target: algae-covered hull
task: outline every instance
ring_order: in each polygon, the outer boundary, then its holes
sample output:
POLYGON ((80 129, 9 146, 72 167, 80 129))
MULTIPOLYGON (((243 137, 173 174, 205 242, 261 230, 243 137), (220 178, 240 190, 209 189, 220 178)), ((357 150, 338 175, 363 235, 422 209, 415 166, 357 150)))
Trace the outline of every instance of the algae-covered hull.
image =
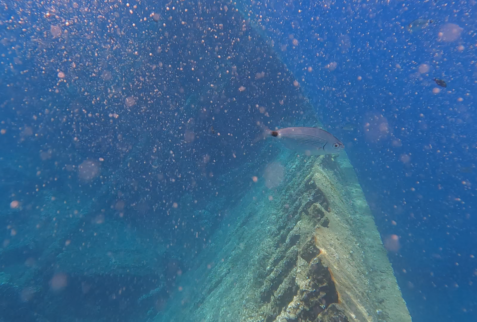
POLYGON ((363 194, 347 157, 343 155, 335 159, 329 156, 304 158, 291 155, 277 162, 285 168, 285 174, 282 184, 270 190, 265 179, 259 181, 230 213, 211 239, 210 246, 202 251, 198 258, 198 268, 182 276, 177 282, 177 289, 164 310, 155 317, 154 321, 339 321, 412 321, 403 300, 384 248, 363 194))
POLYGON ((4 110, 9 109, 11 126, 0 137, 4 151, 0 165, 0 189, 5 201, 1 210, 2 234, 0 282, 1 303, 0 320, 10 321, 274 321, 405 321, 410 320, 366 202, 346 157, 297 157, 255 141, 261 122, 269 127, 316 126, 316 114, 321 105, 310 106, 298 81, 287 68, 265 33, 244 9, 227 1, 181 1, 181 6, 165 2, 125 12, 103 1, 75 11, 66 2, 59 4, 63 13, 70 12, 67 29, 60 33, 63 22, 43 19, 41 24, 25 26, 31 11, 43 15, 43 4, 14 2, 16 19, 8 17, 18 34, 11 33, 3 43, 18 42, 3 61, 10 73, 1 84, 4 93, 15 95, 3 99, 4 110), (111 26, 118 26, 113 34, 102 25, 73 23, 69 21, 102 21, 107 18, 111 26), (20 72, 21 61, 30 61, 31 67, 20 72))

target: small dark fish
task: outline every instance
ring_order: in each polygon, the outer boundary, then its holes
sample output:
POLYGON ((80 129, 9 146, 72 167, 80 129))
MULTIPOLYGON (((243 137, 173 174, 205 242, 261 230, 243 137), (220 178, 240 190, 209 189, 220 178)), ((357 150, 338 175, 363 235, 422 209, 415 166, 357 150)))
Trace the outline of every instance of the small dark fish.
POLYGON ((306 155, 314 155, 339 154, 344 149, 344 145, 335 137, 330 133, 322 129, 307 127, 291 127, 278 130, 273 130, 265 129, 264 133, 264 137, 270 137, 278 139, 279 142, 289 149, 298 153, 302 153, 306 155))
POLYGON ((426 28, 431 24, 433 23, 433 20, 423 19, 417 19, 412 22, 407 26, 407 30, 412 33, 414 31, 426 28))
POLYGON ((342 129, 345 131, 352 131, 356 130, 357 126, 354 124, 350 123, 346 123, 346 124, 342 126, 342 129))
POLYGON ((209 128, 211 134, 215 134, 215 131, 213 126, 211 126, 210 129, 209 128))
POLYGON ((467 173, 469 174, 473 172, 473 167, 461 167, 460 170, 461 173, 467 173))
POLYGON ((446 86, 447 88, 447 85, 445 81, 440 79, 435 78, 432 80, 434 80, 436 84, 440 86, 445 88, 446 86))

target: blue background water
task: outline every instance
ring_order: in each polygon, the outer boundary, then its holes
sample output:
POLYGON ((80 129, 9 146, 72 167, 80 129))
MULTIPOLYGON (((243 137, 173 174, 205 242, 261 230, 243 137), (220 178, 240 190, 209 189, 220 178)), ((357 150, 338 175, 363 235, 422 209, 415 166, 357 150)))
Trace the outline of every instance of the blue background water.
MULTIPOLYGON (((264 118, 254 104, 267 107, 273 126, 289 126, 306 123, 292 103, 279 104, 280 96, 286 89, 278 83, 266 83, 249 96, 233 101, 203 87, 213 84, 236 90, 245 79, 234 79, 226 73, 235 63, 241 75, 255 75, 264 69, 259 59, 242 61, 240 56, 260 57, 261 51, 252 46, 203 49, 192 40, 200 36, 201 28, 183 30, 176 15, 168 32, 183 38, 189 32, 196 32, 186 48, 187 41, 165 41, 165 31, 154 21, 139 23, 139 19, 160 8, 164 10, 165 4, 140 3, 131 15, 123 5, 112 9, 105 5, 58 6, 54 3, 40 4, 16 4, 5 2, 9 5, 1 12, 2 30, 1 127, 8 132, 1 136, 3 171, 3 209, 8 209, 11 200, 21 199, 35 207, 42 202, 33 198, 39 186, 50 190, 52 194, 74 195, 80 192, 82 200, 94 197, 101 185, 114 192, 99 201, 96 211, 109 208, 119 200, 126 200, 124 219, 135 227, 154 225, 165 231, 177 225, 177 218, 169 217, 179 196, 187 192, 191 213, 206 206, 210 195, 218 191, 233 196, 233 188, 221 187, 217 177, 240 165, 256 161, 257 149, 248 144, 257 134, 256 121, 264 118), (83 181, 71 179, 74 167, 87 160, 95 160, 91 167, 96 168, 99 158, 105 158, 100 179, 83 181), (217 79, 213 64, 202 66, 199 59, 203 52, 213 52, 233 56, 233 63, 218 66, 226 81, 217 79), (51 27, 80 15, 74 25, 78 32, 62 42, 51 36, 51 27), (181 77, 167 77, 185 61, 190 62, 187 51, 192 51, 199 75, 185 69, 181 77), (147 106, 144 110, 126 108, 124 101, 133 96, 137 106, 147 106), (163 69, 148 52, 157 52, 161 45, 163 69), (214 132, 234 134, 218 141, 211 134, 211 125, 214 132), (44 17, 53 7, 60 12, 61 19, 44 17), (187 129, 194 133, 194 145, 184 143, 187 129), (68 85, 58 82, 58 71, 66 72, 68 85), (110 27, 100 15, 113 18, 115 27, 110 27), (206 109, 201 113, 190 112, 194 104, 206 109), (162 96, 151 95, 159 87, 162 96), (83 68, 71 69, 72 61, 83 68), (84 19, 96 22, 89 27, 84 19), (126 33, 122 36, 117 33, 118 28, 126 33), (206 99, 198 103, 204 91, 206 99)), ((327 129, 344 141, 384 240, 395 234, 399 237, 400 249, 388 255, 414 321, 476 321, 476 220, 474 201, 476 130, 474 122, 477 69, 476 4, 467 1, 448 3, 442 1, 412 2, 393 1, 376 3, 333 1, 263 1, 259 3, 237 5, 242 12, 250 15, 249 24, 263 30, 263 36, 273 41, 273 49, 299 82, 300 87, 316 107, 316 113, 327 129), (444 41, 438 32, 450 22, 463 29, 455 41, 444 41), (432 19, 433 23, 425 29, 409 32, 405 27, 417 18, 432 19), (437 93, 433 77, 444 79, 449 86, 437 93)), ((21 233, 22 221, 33 220, 25 211, 20 218, 4 220, 6 241, 14 223, 21 233)), ((165 256, 174 273, 177 265, 189 269, 183 258, 176 252, 165 256)), ((3 261, 16 263, 35 256, 36 248, 16 258, 4 256, 3 261)), ((183 240, 181 233, 173 232, 167 237, 171 245, 183 240)), ((212 15, 214 3, 205 1, 202 16, 212 15)), ((206 42, 227 42, 227 34, 219 41, 207 34, 206 42)), ((190 17, 182 10, 182 20, 194 19, 190 9, 190 17)), ((183 3, 181 9, 195 5, 183 3)))

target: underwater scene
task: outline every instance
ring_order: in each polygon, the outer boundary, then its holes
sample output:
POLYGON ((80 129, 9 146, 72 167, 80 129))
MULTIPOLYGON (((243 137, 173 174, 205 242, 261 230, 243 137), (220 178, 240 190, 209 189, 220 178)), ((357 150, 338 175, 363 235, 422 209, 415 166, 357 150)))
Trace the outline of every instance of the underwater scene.
POLYGON ((332 0, 24 0, 0 0, 0 322, 252 322, 477 322, 477 199, 475 195, 477 176, 477 1, 332 0))

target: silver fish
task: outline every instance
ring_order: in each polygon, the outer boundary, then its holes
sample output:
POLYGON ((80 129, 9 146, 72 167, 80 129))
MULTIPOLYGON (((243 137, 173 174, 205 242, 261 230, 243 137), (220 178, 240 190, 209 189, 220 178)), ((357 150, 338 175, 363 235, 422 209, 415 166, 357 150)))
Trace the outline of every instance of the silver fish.
POLYGON ((335 137, 330 133, 322 129, 307 127, 291 127, 273 131, 266 129, 265 133, 267 137, 277 138, 279 142, 289 149, 298 153, 302 153, 306 155, 314 155, 339 154, 344 149, 344 145, 335 137))
POLYGON ((412 33, 414 31, 426 28, 431 24, 433 23, 433 20, 423 19, 417 19, 410 23, 407 27, 408 31, 412 33))

